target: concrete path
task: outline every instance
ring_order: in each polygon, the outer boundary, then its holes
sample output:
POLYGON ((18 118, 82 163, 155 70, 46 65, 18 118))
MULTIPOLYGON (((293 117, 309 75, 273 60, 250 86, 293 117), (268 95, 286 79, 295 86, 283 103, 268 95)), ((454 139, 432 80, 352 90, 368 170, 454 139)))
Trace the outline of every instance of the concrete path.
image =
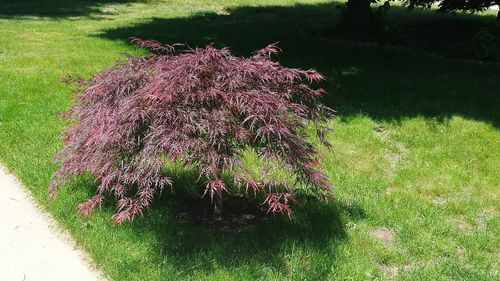
POLYGON ((39 208, 21 184, 0 165, 0 281, 7 281, 76 281, 80 280, 84 281, 105 280, 102 275, 92 266, 89 258, 82 250, 78 249, 67 233, 61 230, 52 219, 39 208))

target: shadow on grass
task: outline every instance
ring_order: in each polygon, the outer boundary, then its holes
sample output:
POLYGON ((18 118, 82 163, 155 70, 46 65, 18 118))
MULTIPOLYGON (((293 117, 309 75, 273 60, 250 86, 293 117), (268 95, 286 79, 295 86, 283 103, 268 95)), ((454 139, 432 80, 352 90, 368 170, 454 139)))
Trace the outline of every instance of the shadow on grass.
MULTIPOLYGON (((173 279, 173 273, 178 280, 192 280, 194 271, 202 276, 216 275, 216 271, 230 272, 234 279, 240 272, 245 275, 240 278, 254 280, 270 275, 269 273, 291 276, 289 270, 307 269, 307 271, 294 274, 307 274, 307 280, 326 280, 331 272, 331 267, 335 260, 338 249, 347 239, 345 227, 346 223, 364 219, 365 212, 355 204, 346 204, 338 201, 328 202, 320 202, 316 200, 300 200, 300 204, 295 206, 293 218, 289 219, 286 215, 266 215, 257 209, 250 207, 252 203, 240 201, 232 203, 244 204, 243 212, 226 209, 223 222, 215 222, 206 211, 211 206, 208 198, 201 198, 194 190, 196 178, 191 172, 178 172, 173 179, 175 194, 165 190, 161 197, 147 210, 145 216, 119 226, 119 231, 125 231, 138 240, 142 237, 148 237, 148 243, 152 243, 154 253, 147 256, 149 264, 159 265, 158 270, 166 270, 159 275, 173 279), (229 220, 251 215, 255 217, 242 223, 229 220), (311 264, 289 264, 295 261, 306 262, 311 264)), ((80 177, 72 184, 70 188, 93 187, 88 189, 90 195, 95 188, 90 177, 80 177)), ((104 212, 109 213, 116 211, 115 203, 110 200, 103 205, 104 212)), ((127 271, 138 271, 145 263, 136 264, 127 264, 127 271)))
POLYGON ((494 22, 494 18, 469 15, 453 16, 441 16, 429 11, 419 11, 415 13, 408 13, 402 9, 394 9, 388 25, 392 30, 383 41, 414 47, 425 52, 397 47, 385 47, 381 44, 363 44, 336 40, 331 28, 338 22, 337 3, 314 5, 299 5, 288 7, 263 7, 259 8, 245 7, 233 9, 220 14, 210 13, 199 14, 184 18, 153 18, 146 22, 131 26, 107 30, 98 35, 103 38, 128 41, 130 37, 158 40, 167 43, 186 43, 192 47, 201 46, 212 43, 220 47, 229 47, 236 55, 247 55, 269 43, 278 42, 283 51, 279 58, 284 65, 305 68, 316 68, 328 77, 327 88, 331 94, 326 103, 338 110, 342 117, 360 114, 369 115, 372 119, 397 122, 404 119, 419 116, 445 121, 455 115, 490 123, 497 127, 500 125, 500 118, 497 107, 500 101, 500 89, 498 82, 500 67, 450 59, 428 53, 427 51, 454 54, 458 50, 466 49, 472 36, 480 30, 484 23, 494 22), (398 25, 398 20, 405 23, 398 25), (416 20, 411 20, 412 14, 416 20))
POLYGON ((103 0, 18 0, 0 0, 0 18, 5 17, 33 16, 53 18, 59 18, 81 16, 88 16, 97 13, 103 13, 100 7, 108 4, 112 4, 134 2, 144 2, 149 0, 115 0, 111 1, 103 0))
MULTIPOLYGON (((257 279, 265 275, 264 270, 271 270, 288 277, 291 273, 286 270, 295 267, 289 264, 299 257, 303 250, 307 256, 312 254, 315 258, 308 267, 308 280, 325 280, 331 272, 330 266, 335 260, 336 252, 338 248, 347 238, 344 226, 347 221, 353 221, 363 218, 364 212, 357 207, 340 205, 338 202, 328 203, 309 202, 295 209, 294 218, 290 221, 286 215, 269 216, 265 219, 259 220, 242 227, 229 229, 208 223, 195 223, 184 221, 183 212, 179 212, 178 206, 186 201, 177 197, 172 197, 156 202, 148 216, 127 226, 133 229, 137 236, 146 232, 154 235, 158 253, 155 257, 162 261, 168 260, 181 279, 191 277, 194 271, 205 276, 220 270, 235 273, 237 269, 246 268, 245 274, 251 273, 251 279, 257 279)), ((308 259, 300 256, 301 261, 308 259)), ((302 267, 296 264, 296 268, 302 267)))

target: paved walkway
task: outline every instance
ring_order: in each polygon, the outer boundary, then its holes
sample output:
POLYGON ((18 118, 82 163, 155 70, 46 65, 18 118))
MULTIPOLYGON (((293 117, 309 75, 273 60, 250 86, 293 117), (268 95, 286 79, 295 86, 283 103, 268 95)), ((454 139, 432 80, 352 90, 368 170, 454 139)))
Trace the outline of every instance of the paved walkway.
POLYGON ((90 266, 89 257, 82 251, 78 249, 67 233, 63 232, 49 216, 43 213, 20 183, 0 165, 0 280, 13 281, 80 281, 105 280, 99 272, 90 266))

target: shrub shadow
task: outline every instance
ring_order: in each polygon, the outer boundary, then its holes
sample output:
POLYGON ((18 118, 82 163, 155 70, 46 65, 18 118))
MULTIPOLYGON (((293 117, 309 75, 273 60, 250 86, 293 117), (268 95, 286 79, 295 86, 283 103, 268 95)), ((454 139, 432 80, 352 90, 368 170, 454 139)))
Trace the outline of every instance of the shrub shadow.
MULTIPOLYGON (((316 68, 328 77, 328 81, 324 86, 332 93, 325 102, 337 110, 342 117, 361 114, 367 115, 374 119, 395 122, 418 116, 444 121, 455 115, 490 123, 498 127, 500 120, 499 112, 496 108, 500 101, 500 90, 498 86, 498 76, 500 69, 499 65, 451 59, 431 53, 457 55, 456 50, 465 48, 473 35, 486 23, 494 22, 494 17, 467 15, 441 17, 430 11, 419 11, 415 14, 406 12, 410 18, 413 14, 416 20, 406 19, 404 24, 387 24, 392 30, 381 35, 381 43, 338 40, 332 28, 338 21, 339 14, 336 3, 312 5, 299 5, 288 7, 244 7, 228 10, 223 13, 203 13, 184 18, 153 18, 143 23, 104 31, 96 36, 108 39, 128 41, 130 37, 158 40, 165 43, 185 43, 192 47, 197 47, 212 43, 220 47, 229 47, 236 55, 248 55, 253 51, 276 41, 284 51, 278 58, 284 65, 305 68, 316 68), (452 30, 458 25, 467 27, 457 32, 452 30), (385 46, 385 42, 393 44, 397 46, 385 46), (425 22, 425 13, 431 20, 425 22), (462 46, 456 42, 465 42, 462 46)), ((394 14, 403 13, 403 9, 394 8, 394 14)), ((457 54, 467 57, 465 52, 457 54)))
MULTIPOLYGON (((138 236, 153 236, 156 251, 154 263, 159 264, 168 261, 169 266, 175 268, 176 279, 184 280, 191 279, 193 272, 206 276, 220 270, 234 273, 237 268, 246 268, 245 272, 252 274, 251 279, 256 279, 264 277, 263 269, 269 269, 285 276, 290 273, 286 272, 293 251, 307 251, 314 254, 315 258, 321 257, 327 259, 328 263, 314 262, 308 270, 309 280, 325 280, 331 272, 330 266, 334 261, 338 247, 347 239, 345 223, 365 219, 365 211, 354 204, 345 204, 339 201, 329 202, 319 202, 315 200, 301 200, 299 205, 295 205, 292 220, 285 215, 268 215, 250 206, 255 202, 233 201, 239 205, 244 205, 241 212, 227 209, 222 221, 214 221, 206 209, 211 207, 209 198, 201 198, 193 190, 196 178, 194 174, 185 170, 177 173, 174 178, 174 194, 166 190, 159 199, 155 201, 144 217, 120 226, 131 230, 138 236), (242 222, 234 223, 234 219, 251 215, 251 218, 242 222)), ((106 209, 114 209, 113 205, 106 205, 106 209)))
POLYGON ((221 269, 230 272, 237 272, 233 269, 245 267, 253 274, 252 279, 262 278, 262 269, 267 268, 286 276, 287 265, 294 250, 313 252, 316 258, 321 257, 327 259, 330 263, 318 263, 309 268, 308 273, 312 280, 326 280, 331 269, 328 265, 334 262, 337 249, 347 238, 345 227, 346 221, 353 221, 364 218, 364 211, 355 206, 347 206, 337 202, 325 203, 309 202, 295 209, 294 216, 290 221, 286 215, 269 215, 249 223, 245 226, 240 225, 236 228, 232 226, 228 228, 209 222, 202 223, 186 221, 182 211, 178 207, 186 202, 185 198, 171 197, 155 203, 148 216, 127 226, 131 228, 139 235, 145 232, 153 233, 158 247, 158 260, 167 260, 175 267, 180 279, 192 277, 191 272, 195 271, 205 276, 221 269))

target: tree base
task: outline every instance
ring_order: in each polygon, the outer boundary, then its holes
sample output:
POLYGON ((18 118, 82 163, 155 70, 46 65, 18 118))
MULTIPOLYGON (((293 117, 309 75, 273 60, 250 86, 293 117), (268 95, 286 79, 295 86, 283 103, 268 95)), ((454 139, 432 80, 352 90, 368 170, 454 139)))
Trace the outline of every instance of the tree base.
POLYGON ((214 199, 213 206, 213 216, 215 220, 220 219, 222 218, 223 210, 223 203, 222 198, 218 197, 214 199))

